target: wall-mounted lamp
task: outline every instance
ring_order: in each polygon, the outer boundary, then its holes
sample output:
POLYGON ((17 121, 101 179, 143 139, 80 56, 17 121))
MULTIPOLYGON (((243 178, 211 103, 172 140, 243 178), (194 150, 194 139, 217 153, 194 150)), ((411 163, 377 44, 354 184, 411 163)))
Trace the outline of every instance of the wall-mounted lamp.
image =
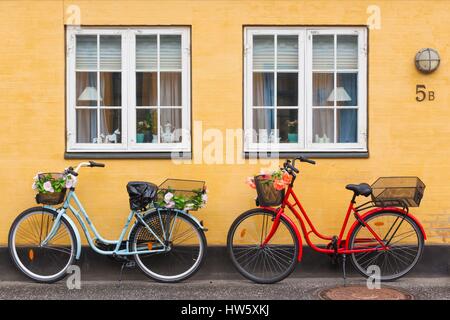
POLYGON ((438 53, 435 49, 429 48, 424 48, 420 50, 416 53, 415 59, 415 63, 416 67, 420 72, 425 73, 431 73, 435 71, 439 66, 440 62, 440 58, 438 53))

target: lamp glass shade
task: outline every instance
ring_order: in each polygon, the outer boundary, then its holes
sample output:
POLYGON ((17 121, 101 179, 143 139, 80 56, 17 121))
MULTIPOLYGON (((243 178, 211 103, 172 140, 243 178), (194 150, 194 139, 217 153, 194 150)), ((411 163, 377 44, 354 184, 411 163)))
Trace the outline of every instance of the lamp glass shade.
POLYGON ((338 87, 334 89, 333 90, 326 101, 348 101, 349 101, 353 100, 351 98, 343 87, 338 87))
MULTIPOLYGON (((78 98, 79 101, 96 101, 97 99, 97 90, 95 87, 91 87, 89 86, 87 87, 86 87, 78 98)), ((100 102, 102 99, 100 96, 99 98, 100 102)))

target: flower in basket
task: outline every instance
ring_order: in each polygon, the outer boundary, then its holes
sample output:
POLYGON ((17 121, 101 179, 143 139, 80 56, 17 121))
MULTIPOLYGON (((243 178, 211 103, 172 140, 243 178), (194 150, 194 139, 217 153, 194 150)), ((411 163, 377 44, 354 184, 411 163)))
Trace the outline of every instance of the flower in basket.
POLYGON ((159 190, 158 192, 161 200, 154 203, 159 207, 171 208, 188 211, 189 210, 196 210, 204 207, 208 200, 206 186, 205 188, 196 190, 192 190, 192 196, 188 196, 181 194, 177 194, 176 190, 172 190, 171 188, 159 190))
POLYGON ((39 173, 34 177, 34 181, 32 185, 32 189, 37 191, 39 193, 58 193, 63 191, 63 189, 74 187, 76 183, 76 177, 70 174, 60 174, 56 175, 49 173, 39 173))
MULTIPOLYGON (((292 179, 291 175, 287 172, 281 169, 270 172, 263 170, 260 171, 259 175, 261 176, 265 183, 272 183, 275 189, 280 191, 287 187, 290 183, 291 183, 292 179)), ((246 182, 250 187, 254 189, 256 188, 255 181, 254 177, 248 177, 246 181, 246 182)))

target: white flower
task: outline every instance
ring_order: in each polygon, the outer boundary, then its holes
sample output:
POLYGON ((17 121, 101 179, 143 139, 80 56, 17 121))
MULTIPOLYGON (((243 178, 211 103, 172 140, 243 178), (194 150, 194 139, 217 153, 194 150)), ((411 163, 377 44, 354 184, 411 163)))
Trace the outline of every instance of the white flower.
POLYGON ((171 201, 167 202, 167 203, 165 207, 168 208, 173 208, 175 206, 175 202, 174 201, 171 201))
POLYGON ((202 194, 202 199, 203 203, 207 203, 208 199, 208 195, 206 194, 202 194))
POLYGON ((170 192, 167 192, 164 197, 164 201, 167 203, 165 204, 169 204, 169 201, 170 203, 174 195, 170 192))
POLYGON ((77 178, 74 176, 70 174, 66 176, 66 182, 65 186, 66 188, 70 188, 74 187, 77 181, 77 178))
POLYGON ((50 181, 48 181, 44 183, 43 186, 45 191, 50 192, 54 192, 54 190, 52 186, 50 181))
POLYGON ((35 190, 37 189, 37 186, 35 181, 32 185, 32 189, 35 190))

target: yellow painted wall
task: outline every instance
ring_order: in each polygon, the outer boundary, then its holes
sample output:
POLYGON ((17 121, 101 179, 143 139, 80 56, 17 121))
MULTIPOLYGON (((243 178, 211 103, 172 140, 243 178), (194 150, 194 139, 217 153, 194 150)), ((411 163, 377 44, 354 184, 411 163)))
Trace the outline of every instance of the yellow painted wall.
MULTIPOLYGON (((343 188, 349 182, 371 182, 379 176, 400 175, 418 175, 427 185, 422 207, 412 210, 424 224, 431 243, 450 243, 450 26, 448 22, 449 1, 264 1, 161 1, 64 1, 60 0, 38 1, 1 1, 0 6, 0 200, 0 244, 5 244, 10 225, 16 215, 34 203, 31 185, 34 172, 59 170, 77 162, 64 160, 65 120, 65 57, 64 40, 65 10, 71 3, 80 6, 82 25, 192 25, 192 113, 194 121, 203 121, 203 128, 242 128, 242 55, 243 25, 364 25, 368 21, 367 6, 373 4, 381 7, 381 29, 369 32, 369 159, 318 159, 318 166, 305 166, 296 188, 317 227, 322 233, 337 234, 351 193, 343 188), (421 47, 432 47, 438 50, 442 59, 440 68, 432 75, 422 75, 415 70, 413 59, 415 54, 421 47), (415 84, 424 84, 435 91, 436 101, 417 103, 415 99, 415 84)), ((128 180, 143 179, 159 183, 166 177, 206 179, 210 190, 208 207, 197 214, 210 230, 207 235, 210 244, 224 244, 228 227, 239 213, 253 206, 254 192, 244 184, 245 177, 259 171, 260 164, 214 165, 196 164, 178 166, 167 160, 105 160, 107 167, 103 169, 86 169, 81 173, 77 191, 98 228, 106 237, 116 237, 128 212, 128 202, 125 186, 128 180)))

